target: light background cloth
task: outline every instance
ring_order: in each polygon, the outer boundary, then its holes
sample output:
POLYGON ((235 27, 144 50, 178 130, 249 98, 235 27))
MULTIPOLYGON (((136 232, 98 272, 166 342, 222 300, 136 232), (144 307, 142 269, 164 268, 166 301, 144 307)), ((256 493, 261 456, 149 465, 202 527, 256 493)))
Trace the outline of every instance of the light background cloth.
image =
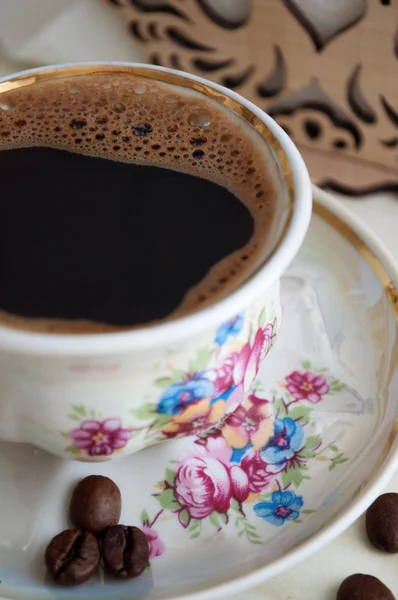
MULTIPOLYGON (((134 48, 119 14, 97 0, 0 0, 0 76, 41 65, 80 61, 101 60, 140 61, 139 52, 134 48)), ((366 572, 379 576, 396 594, 398 591, 398 576, 396 566, 396 557, 383 555, 369 548, 364 538, 363 521, 360 520, 328 547, 289 572, 258 588, 241 595, 241 600, 334 600, 337 583, 353 572, 366 572)), ((398 260, 398 195, 380 194, 364 199, 341 198, 342 202, 350 208, 378 234, 393 254, 398 260)), ((389 486, 389 491, 398 491, 398 474, 389 486)))

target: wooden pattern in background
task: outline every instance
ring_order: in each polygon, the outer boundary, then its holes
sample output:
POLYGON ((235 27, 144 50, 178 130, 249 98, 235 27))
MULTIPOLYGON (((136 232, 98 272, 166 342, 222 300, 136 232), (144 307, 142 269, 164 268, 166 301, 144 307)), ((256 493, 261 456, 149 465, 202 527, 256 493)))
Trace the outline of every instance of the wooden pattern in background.
POLYGON ((109 4, 123 15, 133 42, 138 45, 146 62, 171 67, 200 75, 233 89, 253 101, 276 119, 299 146, 315 182, 329 188, 356 195, 380 189, 398 190, 398 0, 106 0, 109 4))

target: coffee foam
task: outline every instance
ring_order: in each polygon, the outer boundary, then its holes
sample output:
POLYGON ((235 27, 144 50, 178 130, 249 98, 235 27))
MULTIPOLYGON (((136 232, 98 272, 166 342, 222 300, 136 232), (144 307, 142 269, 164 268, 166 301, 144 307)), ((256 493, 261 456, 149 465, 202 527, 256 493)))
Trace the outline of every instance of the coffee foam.
MULTIPOLYGON (((248 244, 213 266, 205 278, 189 291, 178 308, 168 318, 173 318, 186 314, 222 298, 254 272, 262 258, 275 212, 276 192, 266 154, 261 149, 261 141, 257 133, 246 126, 242 118, 199 93, 126 74, 97 74, 40 82, 0 94, 0 150, 37 146, 56 148, 113 160, 154 165, 197 175, 220 184, 231 191, 248 207, 254 218, 255 230, 248 244)), ((104 324, 81 321, 63 321, 40 319, 28 319, 0 312, 0 323, 12 327, 57 333, 90 333, 112 331, 118 328, 104 324)))

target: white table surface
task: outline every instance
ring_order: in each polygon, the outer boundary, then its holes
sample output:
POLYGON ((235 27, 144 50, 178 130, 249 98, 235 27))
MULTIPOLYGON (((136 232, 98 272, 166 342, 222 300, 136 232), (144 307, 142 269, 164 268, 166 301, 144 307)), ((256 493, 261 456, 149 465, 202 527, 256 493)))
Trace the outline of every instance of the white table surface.
MULTIPOLYGON (((14 0, 10 2, 0 0, 0 76, 42 64, 83 60, 137 60, 137 55, 129 41, 120 34, 120 25, 115 15, 95 0, 14 0), (47 23, 43 29, 44 19, 47 23)), ((387 556, 373 549, 365 539, 363 517, 343 534, 321 551, 277 578, 239 596, 239 600, 334 600, 339 583, 350 574, 360 572, 372 574, 383 580, 398 597, 398 564, 396 555, 387 556)), ((342 202, 369 225, 398 260, 398 195, 388 194, 380 194, 356 200, 340 197, 342 202)), ((386 490, 398 492, 398 472, 386 490)))

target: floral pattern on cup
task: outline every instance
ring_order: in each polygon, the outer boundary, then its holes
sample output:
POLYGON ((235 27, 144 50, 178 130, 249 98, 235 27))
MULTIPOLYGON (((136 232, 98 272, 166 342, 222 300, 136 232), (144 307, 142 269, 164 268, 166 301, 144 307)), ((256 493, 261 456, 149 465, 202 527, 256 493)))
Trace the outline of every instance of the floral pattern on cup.
POLYGON ((227 340, 231 336, 235 336, 240 333, 243 327, 244 319, 243 314, 239 314, 234 317, 225 323, 224 323, 218 328, 214 342, 219 346, 222 346, 227 340))
POLYGON ((151 443, 171 438, 202 433, 222 424, 238 407, 242 407, 224 432, 226 436, 240 436, 240 441, 235 443, 235 449, 241 448, 252 440, 255 447, 261 448, 271 435, 271 420, 263 424, 262 413, 269 418, 267 403, 251 394, 248 409, 241 406, 256 377, 261 362, 269 352, 275 340, 278 328, 276 317, 269 323, 263 311, 256 323, 246 323, 246 329, 253 332, 247 342, 248 334, 240 336, 244 327, 244 314, 239 314, 220 326, 216 332, 213 342, 208 348, 200 348, 184 370, 175 368, 171 362, 167 361, 168 374, 153 381, 154 385, 161 390, 157 402, 147 402, 139 408, 130 411, 132 424, 127 424, 111 416, 103 417, 87 407, 73 405, 69 417, 79 423, 62 435, 70 442, 64 451, 84 458, 106 456, 123 451, 135 433, 151 443))
POLYGON ((90 457, 109 456, 115 452, 123 450, 133 435, 134 428, 130 427, 124 427, 120 419, 111 417, 106 419, 96 418, 95 411, 87 411, 84 406, 73 405, 69 416, 70 420, 79 421, 78 426, 70 429, 67 433, 61 432, 61 435, 71 442, 65 449, 66 452, 76 455, 90 457))
MULTIPOLYGON (((270 396, 264 397, 262 389, 256 383, 242 404, 220 424, 206 431, 200 430, 166 469, 163 481, 156 484, 157 490, 153 495, 161 506, 157 518, 174 516, 192 539, 198 538, 208 523, 219 531, 226 527, 235 526, 238 534, 254 545, 263 543, 258 520, 279 528, 290 522, 300 523, 317 509, 305 506, 305 497, 297 491, 308 477, 309 462, 315 461, 332 470, 349 460, 339 449, 335 442, 324 443, 320 435, 314 433, 315 422, 312 415, 315 404, 344 389, 344 384, 330 376, 326 369, 315 369, 306 361, 299 369, 287 374, 270 396), (289 388, 293 380, 296 387, 300 382, 313 383, 313 390, 306 389, 307 395, 297 400, 296 388, 289 388)), ((193 405, 209 416, 212 402, 207 397, 206 402, 202 399, 182 411, 189 411, 193 420, 193 405)), ((182 424, 180 412, 178 424, 182 424)), ((254 344, 249 348, 252 353, 254 344)))
POLYGON ((156 403, 148 403, 139 409, 131 411, 133 418, 140 421, 139 428, 145 430, 145 438, 156 441, 194 434, 200 434, 222 423, 242 403, 256 376, 262 359, 267 355, 275 340, 279 325, 275 317, 269 323, 262 313, 248 342, 240 337, 244 322, 243 315, 239 315, 223 325, 217 330, 213 344, 209 347, 200 349, 194 358, 190 360, 186 370, 177 369, 173 367, 172 363, 168 363, 169 375, 155 379, 155 385, 162 390, 156 403), (142 426, 144 420, 148 425, 142 426))

